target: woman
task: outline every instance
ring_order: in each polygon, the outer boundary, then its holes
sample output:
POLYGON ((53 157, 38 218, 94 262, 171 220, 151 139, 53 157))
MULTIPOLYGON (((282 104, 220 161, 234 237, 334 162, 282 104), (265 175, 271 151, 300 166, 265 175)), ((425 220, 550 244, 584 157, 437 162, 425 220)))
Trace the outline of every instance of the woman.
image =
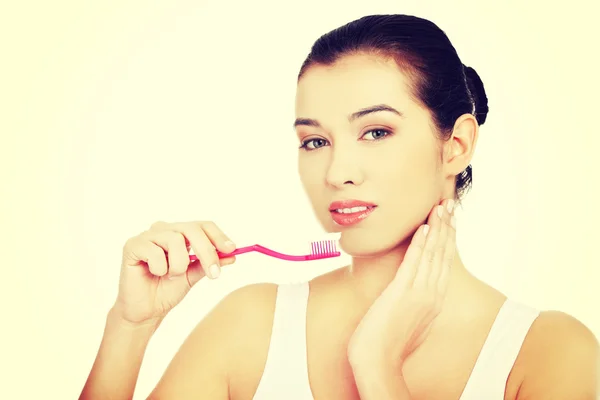
MULTIPOLYGON (((471 183, 471 159, 489 107, 483 85, 474 69, 464 66, 445 34, 430 21, 403 15, 362 17, 318 39, 300 70, 297 87, 295 127, 300 146, 298 159, 300 176, 317 217, 327 232, 340 232, 340 247, 353 258, 351 264, 304 283, 291 285, 253 284, 230 293, 199 323, 179 350, 149 398, 153 399, 429 399, 594 399, 597 394, 598 344, 593 334, 577 320, 565 313, 536 310, 513 301, 468 273, 456 252, 454 209, 471 183)), ((228 254, 236 247, 212 221, 181 223, 158 223, 125 244, 118 297, 108 316, 100 350, 80 399, 126 399, 132 396, 146 345, 166 315, 205 274, 216 279, 222 266, 234 263, 235 257, 218 260, 215 249, 228 254), (189 263, 189 248, 201 261, 189 263)))

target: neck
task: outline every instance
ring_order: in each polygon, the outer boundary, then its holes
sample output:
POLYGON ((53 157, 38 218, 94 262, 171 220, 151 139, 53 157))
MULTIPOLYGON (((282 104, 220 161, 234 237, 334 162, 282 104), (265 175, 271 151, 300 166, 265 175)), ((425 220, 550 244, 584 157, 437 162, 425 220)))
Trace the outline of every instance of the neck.
MULTIPOLYGON (((400 267, 409 244, 402 244, 395 249, 384 254, 373 257, 365 258, 353 257, 352 262, 344 271, 346 277, 353 287, 356 294, 368 302, 374 301, 392 281, 395 277, 400 267)), ((471 280, 469 277, 473 278, 467 271, 458 254, 456 254, 452 267, 447 294, 448 297, 461 292, 471 280)))

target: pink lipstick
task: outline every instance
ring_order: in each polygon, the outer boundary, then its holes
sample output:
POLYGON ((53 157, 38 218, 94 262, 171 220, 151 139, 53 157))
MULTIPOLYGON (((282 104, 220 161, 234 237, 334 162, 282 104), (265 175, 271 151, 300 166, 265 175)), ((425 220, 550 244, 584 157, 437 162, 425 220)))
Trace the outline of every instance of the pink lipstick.
POLYGON ((368 217, 373 212, 376 207, 376 205, 372 203, 356 200, 345 200, 341 201, 335 201, 330 204, 329 210, 335 223, 342 226, 350 226, 358 223, 368 217))

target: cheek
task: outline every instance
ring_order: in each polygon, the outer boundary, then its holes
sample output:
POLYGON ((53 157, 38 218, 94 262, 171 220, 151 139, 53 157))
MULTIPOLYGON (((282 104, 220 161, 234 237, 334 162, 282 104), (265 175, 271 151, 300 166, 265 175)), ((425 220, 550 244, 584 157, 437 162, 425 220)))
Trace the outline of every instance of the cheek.
POLYGON ((371 178, 377 177, 377 182, 373 181, 369 183, 377 188, 378 198, 381 202, 381 208, 378 217, 369 221, 370 225, 363 230, 350 231, 342 235, 340 244, 344 251, 354 256, 371 256, 384 253, 404 242, 411 239, 413 233, 421 224, 425 222, 432 208, 438 201, 442 188, 440 176, 439 165, 433 152, 424 150, 407 153, 398 150, 394 158, 380 157, 377 173, 372 173, 371 178))
POLYGON ((386 211, 390 213, 389 217, 404 227, 405 223, 412 227, 428 214, 430 206, 435 200, 439 189, 436 169, 428 162, 421 162, 417 163, 413 163, 395 171, 394 173, 386 176, 385 193, 384 197, 385 201, 386 211))
POLYGON ((307 160, 300 158, 298 162, 298 172, 302 186, 313 208, 318 209, 322 200, 324 187, 322 174, 319 170, 319 167, 307 160))
POLYGON ((436 186, 441 171, 438 154, 430 147, 423 144, 416 145, 411 143, 410 145, 402 149, 398 149, 394 154, 388 154, 378 157, 378 161, 380 174, 385 180, 383 187, 394 192, 403 197, 418 197, 420 193, 425 192, 436 186))
POLYGON ((395 168, 389 168, 390 174, 386 176, 386 196, 400 206, 394 209, 397 214, 402 215, 401 219, 409 219, 415 222, 428 214, 430 208, 436 201, 442 191, 442 185, 441 172, 437 154, 430 149, 412 152, 397 161, 395 168))
POLYGON ((306 160, 301 156, 299 156, 298 163, 298 172, 302 186, 309 197, 311 197, 311 201, 314 194, 318 186, 317 182, 318 182, 317 172, 314 166, 306 160))
POLYGON ((315 217, 326 233, 337 232, 336 226, 331 219, 328 209, 330 198, 330 194, 328 194, 325 182, 325 177, 324 168, 318 164, 318 160, 303 160, 300 158, 298 164, 298 171, 302 186, 307 196, 315 217))

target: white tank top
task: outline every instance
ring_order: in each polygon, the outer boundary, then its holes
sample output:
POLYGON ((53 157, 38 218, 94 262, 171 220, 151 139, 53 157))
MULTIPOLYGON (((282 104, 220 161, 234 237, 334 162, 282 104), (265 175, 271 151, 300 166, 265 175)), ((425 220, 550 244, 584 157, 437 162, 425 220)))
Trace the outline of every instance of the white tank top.
MULTIPOLYGON (((306 315, 309 292, 309 282, 278 285, 271 340, 265 368, 253 400, 314 400, 309 383, 307 359, 306 336, 306 315)), ((507 379, 533 321, 538 317, 539 311, 523 304, 507 299, 498 313, 461 396, 459 400, 503 400, 507 379)))

